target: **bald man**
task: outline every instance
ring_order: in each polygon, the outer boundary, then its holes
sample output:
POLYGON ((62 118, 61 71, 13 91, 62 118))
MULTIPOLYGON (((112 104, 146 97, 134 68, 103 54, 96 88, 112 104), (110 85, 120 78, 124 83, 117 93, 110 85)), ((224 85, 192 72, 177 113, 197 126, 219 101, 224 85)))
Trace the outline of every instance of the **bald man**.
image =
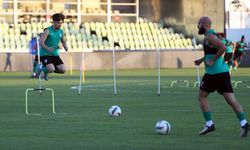
POLYGON ((210 17, 205 16, 200 18, 197 26, 199 30, 198 33, 205 36, 204 41, 204 45, 203 45, 205 56, 202 58, 194 61, 195 65, 200 65, 203 61, 205 65, 205 74, 201 82, 199 92, 198 98, 200 107, 206 122, 205 121, 205 126, 203 130, 199 132, 199 135, 204 135, 210 132, 215 131, 215 127, 214 123, 211 118, 211 111, 209 107, 208 100, 208 95, 212 92, 216 91, 223 96, 226 101, 232 108, 236 114, 240 122, 241 129, 240 136, 242 137, 246 137, 249 129, 249 125, 247 121, 244 113, 242 107, 236 99, 233 92, 229 71, 229 66, 225 62, 222 55, 226 50, 226 46, 222 42, 217 36, 215 30, 211 29, 212 23, 210 17))

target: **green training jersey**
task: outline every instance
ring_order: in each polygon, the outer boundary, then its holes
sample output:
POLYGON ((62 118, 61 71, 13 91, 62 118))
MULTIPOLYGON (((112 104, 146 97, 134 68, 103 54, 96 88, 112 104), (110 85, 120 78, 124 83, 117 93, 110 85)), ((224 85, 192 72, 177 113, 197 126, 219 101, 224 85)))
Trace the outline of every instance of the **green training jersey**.
POLYGON ((236 50, 243 52, 244 48, 246 44, 245 42, 239 41, 237 42, 237 46, 236 50))
POLYGON ((222 42, 226 47, 226 53, 233 53, 233 46, 230 41, 224 38, 222 38, 221 42, 222 40, 222 42))
POLYGON ((49 31, 49 35, 48 35, 46 40, 45 41, 45 45, 48 47, 52 47, 54 48, 53 52, 50 52, 46 50, 46 49, 42 47, 40 51, 40 55, 43 56, 47 55, 50 56, 59 56, 59 44, 61 40, 61 39, 63 36, 63 30, 61 29, 56 30, 52 27, 54 26, 51 26, 47 28, 49 31))
MULTIPOLYGON (((211 75, 220 73, 227 72, 229 71, 229 67, 225 62, 223 57, 221 55, 214 63, 212 66, 208 66, 205 62, 205 72, 207 74, 211 74, 211 75)), ((216 47, 211 47, 210 45, 206 44, 206 41, 204 41, 204 51, 205 55, 204 58, 206 63, 207 60, 213 59, 213 58, 217 52, 218 50, 218 48, 216 47)), ((210 34, 212 34, 216 35, 216 32, 212 29, 210 29, 206 35, 206 36, 210 34)))
POLYGON ((225 46, 227 47, 226 53, 233 53, 233 50, 234 46, 232 42, 227 42, 229 43, 225 46))

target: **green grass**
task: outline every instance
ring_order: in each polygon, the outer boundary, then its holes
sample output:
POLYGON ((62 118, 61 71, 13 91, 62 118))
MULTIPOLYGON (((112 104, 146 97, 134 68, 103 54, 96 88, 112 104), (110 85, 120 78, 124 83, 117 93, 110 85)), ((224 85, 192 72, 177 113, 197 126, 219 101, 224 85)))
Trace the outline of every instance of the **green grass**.
MULTIPOLYGON (((243 139, 239 137, 239 123, 234 113, 219 94, 214 93, 209 96, 209 101, 213 111, 212 117, 216 125, 216 131, 206 136, 197 136, 198 131, 202 129, 204 121, 197 102, 197 88, 192 87, 196 77, 195 69, 161 69, 161 96, 157 96, 157 83, 156 70, 118 70, 117 75, 117 96, 113 96, 113 87, 111 86, 113 82, 112 71, 86 71, 86 86, 80 95, 69 87, 78 86, 79 80, 79 72, 74 72, 74 76, 69 74, 61 75, 51 74, 48 82, 43 81, 47 87, 53 88, 55 92, 56 112, 64 112, 68 114, 64 115, 52 115, 50 93, 44 92, 41 96, 36 92, 31 92, 29 96, 30 101, 29 110, 35 113, 41 112, 42 116, 29 116, 25 115, 25 89, 32 87, 37 87, 38 80, 29 78, 29 73, 20 72, 16 73, 0 72, 0 149, 7 150, 23 149, 28 150, 46 149, 71 150, 86 149, 131 150, 137 149, 142 150, 191 149, 215 150, 219 149, 223 150, 250 149, 249 137, 243 139), (171 134, 165 136, 156 134, 154 130, 155 123, 161 119, 168 120, 172 126, 171 134), (112 105, 119 105, 122 110, 122 116, 118 118, 113 118, 108 116, 108 108, 112 105), (191 88, 180 87, 176 86, 172 88, 169 87, 172 80, 189 80, 191 88), (108 85, 106 86, 94 87, 93 85, 108 85)), ((246 88, 247 84, 239 84, 239 87, 235 89, 235 95, 246 111, 248 120, 250 120, 249 88, 246 88)), ((233 73, 232 80, 241 80, 245 81, 249 80, 250 69, 241 67, 238 71, 233 73)))

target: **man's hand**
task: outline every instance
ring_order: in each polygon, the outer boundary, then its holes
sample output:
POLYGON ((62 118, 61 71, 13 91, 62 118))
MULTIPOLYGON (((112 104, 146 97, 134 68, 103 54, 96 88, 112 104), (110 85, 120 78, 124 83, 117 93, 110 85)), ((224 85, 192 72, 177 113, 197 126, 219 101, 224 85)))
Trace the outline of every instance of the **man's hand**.
POLYGON ((195 65, 199 66, 203 61, 203 59, 197 59, 199 60, 195 60, 194 63, 195 65))
POLYGON ((53 47, 49 47, 46 49, 50 52, 53 52, 54 48, 53 47))
POLYGON ((209 66, 212 66, 214 63, 214 61, 210 59, 211 60, 207 60, 205 63, 209 66))

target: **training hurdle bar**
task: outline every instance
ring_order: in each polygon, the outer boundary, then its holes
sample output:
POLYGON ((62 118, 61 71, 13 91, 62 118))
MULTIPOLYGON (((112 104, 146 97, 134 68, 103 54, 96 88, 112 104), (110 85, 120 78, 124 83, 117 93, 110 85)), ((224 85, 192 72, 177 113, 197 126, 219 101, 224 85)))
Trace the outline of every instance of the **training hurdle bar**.
POLYGON ((199 81, 195 81, 194 84, 194 89, 196 86, 200 86, 200 82, 199 81))
POLYGON ((189 87, 189 81, 187 80, 175 80, 171 82, 170 88, 172 88, 175 84, 179 84, 179 87, 185 87, 189 87), (181 86, 181 85, 182 85, 183 86, 181 86))
POLYGON ((250 85, 250 81, 242 81, 238 80, 240 81, 230 81, 232 82, 232 86, 235 88, 237 88, 240 83, 243 87, 243 84, 245 87, 245 84, 247 88, 250 88, 249 83, 250 85))
POLYGON ((242 84, 244 82, 240 81, 231 81, 233 85, 234 88, 237 88, 238 86, 238 84, 242 84))
POLYGON ((55 109, 55 105, 54 94, 54 90, 51 88, 28 88, 27 90, 26 88, 25 97, 25 111, 27 115, 41 115, 41 113, 29 113, 28 108, 28 93, 31 91, 40 91, 38 92, 45 91, 51 91, 52 99, 52 110, 53 114, 56 114, 55 109))

